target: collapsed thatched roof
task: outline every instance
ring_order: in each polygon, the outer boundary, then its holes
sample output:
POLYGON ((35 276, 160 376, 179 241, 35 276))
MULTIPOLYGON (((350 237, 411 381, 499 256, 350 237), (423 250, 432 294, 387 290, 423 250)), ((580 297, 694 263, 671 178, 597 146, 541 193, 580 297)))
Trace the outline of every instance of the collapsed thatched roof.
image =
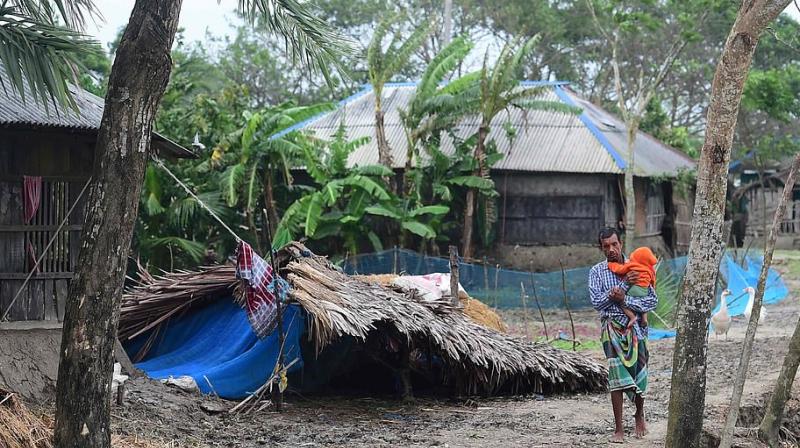
POLYGON ((295 245, 288 248, 294 255, 286 267, 287 278, 293 289, 289 295, 309 313, 310 332, 319 349, 344 334, 365 340, 379 323, 389 323, 410 340, 426 348, 430 342, 449 368, 460 370, 466 375, 466 391, 492 393, 505 386, 515 391, 553 392, 558 391, 595 390, 605 388, 605 368, 582 355, 553 348, 549 345, 529 343, 481 326, 447 303, 426 302, 378 284, 364 282, 347 275, 336 269, 324 258, 316 256, 302 256, 302 246, 295 245))
MULTIPOLYGON (((485 327, 469 319, 461 310, 447 302, 428 302, 417 299, 415 295, 346 275, 322 257, 314 255, 298 242, 285 247, 278 258, 282 275, 288 280, 292 288, 288 296, 308 313, 309 336, 319 351, 342 336, 349 336, 364 341, 391 327, 414 348, 431 352, 443 359, 445 379, 460 383, 466 393, 494 393, 500 391, 545 393, 601 390, 606 387, 606 368, 581 354, 556 349, 547 344, 526 342, 485 327)), ((131 337, 146 328, 153 328, 203 295, 232 291, 233 266, 223 266, 192 273, 185 272, 148 279, 124 296, 120 328, 120 335, 131 337)))

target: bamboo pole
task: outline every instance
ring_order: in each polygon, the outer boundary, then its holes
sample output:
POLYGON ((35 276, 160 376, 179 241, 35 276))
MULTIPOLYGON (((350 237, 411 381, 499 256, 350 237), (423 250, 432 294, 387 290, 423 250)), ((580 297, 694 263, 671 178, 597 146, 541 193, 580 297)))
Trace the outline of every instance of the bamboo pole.
MULTIPOLYGON (((267 236, 267 246, 269 253, 269 257, 273 272, 273 282, 275 282, 277 324, 279 339, 279 355, 278 353, 279 372, 284 366, 284 344, 285 338, 283 326, 282 309, 282 301, 279 290, 279 283, 277 282, 278 274, 277 266, 275 262, 272 244, 272 234, 270 228, 269 216, 266 209, 263 209, 265 220, 265 225, 267 236)), ((280 387, 274 387, 272 390, 273 401, 277 412, 282 412, 283 402, 283 392, 280 387)))
POLYGON ((545 318, 541 307, 536 288, 535 284, 534 275, 533 271, 531 269, 530 275, 531 279, 530 279, 533 295, 544 329, 545 341, 549 341, 549 337, 545 318))
POLYGON ((493 303, 493 307, 496 311, 497 307, 498 297, 498 286, 499 278, 500 264, 496 264, 495 268, 494 291, 493 293, 494 297, 493 303))
POLYGON ((746 333, 738 369, 734 382, 730 408, 721 435, 720 448, 729 448, 732 444, 735 425, 738 418, 742 395, 759 320, 761 313, 762 303, 769 271, 771 264, 778 232, 786 208, 786 204, 791 197, 796 178, 797 171, 800 167, 800 152, 795 157, 791 168, 786 179, 783 193, 774 215, 772 226, 766 241, 764 258, 759 278, 751 314, 746 333))
POLYGON ((526 301, 526 295, 524 286, 523 282, 520 282, 521 294, 521 300, 523 307, 523 318, 525 329, 526 338, 530 339, 529 323, 529 319, 527 306, 526 301))
POLYGON ((562 289, 564 296, 564 301, 567 312, 570 320, 572 335, 573 351, 576 351, 576 343, 577 345, 576 336, 574 322, 569 305, 568 297, 566 289, 566 280, 565 271, 562 260, 559 260, 562 276, 562 289))

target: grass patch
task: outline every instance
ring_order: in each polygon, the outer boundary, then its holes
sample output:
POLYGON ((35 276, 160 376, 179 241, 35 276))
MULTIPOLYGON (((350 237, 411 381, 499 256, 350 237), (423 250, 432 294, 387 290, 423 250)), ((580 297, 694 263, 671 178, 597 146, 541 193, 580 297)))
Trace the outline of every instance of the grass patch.
MULTIPOLYGON (((579 340, 575 350, 579 351, 595 351, 602 350, 602 346, 599 339, 588 339, 584 340, 579 340)), ((549 344, 555 348, 570 351, 573 349, 573 343, 570 341, 557 339, 549 341, 549 344)), ((542 337, 537 338, 537 342, 546 342, 544 338, 542 337)))

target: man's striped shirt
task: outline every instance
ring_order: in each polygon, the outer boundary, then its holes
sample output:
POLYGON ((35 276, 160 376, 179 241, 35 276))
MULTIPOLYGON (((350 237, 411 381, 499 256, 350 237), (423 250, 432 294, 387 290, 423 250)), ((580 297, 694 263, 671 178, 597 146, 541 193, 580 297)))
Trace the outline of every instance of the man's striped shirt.
MULTIPOLYGON (((590 271, 588 281, 590 298, 592 305, 599 313, 601 320, 612 319, 623 325, 628 325, 628 319, 622 310, 621 305, 609 299, 609 293, 613 287, 620 287, 627 292, 628 288, 623 276, 618 276, 609 269, 607 260, 593 266, 590 271)), ((625 296, 624 305, 628 308, 640 314, 649 312, 655 309, 658 301, 654 288, 650 286, 648 290, 648 295, 643 297, 625 296)), ((635 330, 640 338, 647 338, 647 328, 641 328, 638 321, 635 325, 635 330)))

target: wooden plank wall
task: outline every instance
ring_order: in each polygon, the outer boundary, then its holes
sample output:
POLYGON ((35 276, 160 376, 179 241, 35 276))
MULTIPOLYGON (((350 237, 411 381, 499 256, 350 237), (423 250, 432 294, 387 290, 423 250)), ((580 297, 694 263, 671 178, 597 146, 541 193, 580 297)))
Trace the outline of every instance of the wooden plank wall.
POLYGON ((91 171, 94 137, 75 133, 38 131, 34 132, 0 129, 0 230, 0 250, 0 317, 8 309, 7 321, 32 320, 63 321, 69 282, 77 259, 86 198, 82 198, 75 210, 70 216, 67 230, 59 234, 55 252, 43 262, 41 272, 34 275, 24 289, 20 290, 31 264, 26 253, 26 236, 31 239, 39 254, 47 244, 55 229, 30 232, 19 228, 23 224, 22 175, 41 175, 45 184, 55 184, 55 194, 48 197, 43 193, 40 212, 47 214, 37 216, 32 224, 48 227, 53 221, 57 226, 82 189, 91 171), (12 300, 19 292, 19 296, 9 309, 12 300))

